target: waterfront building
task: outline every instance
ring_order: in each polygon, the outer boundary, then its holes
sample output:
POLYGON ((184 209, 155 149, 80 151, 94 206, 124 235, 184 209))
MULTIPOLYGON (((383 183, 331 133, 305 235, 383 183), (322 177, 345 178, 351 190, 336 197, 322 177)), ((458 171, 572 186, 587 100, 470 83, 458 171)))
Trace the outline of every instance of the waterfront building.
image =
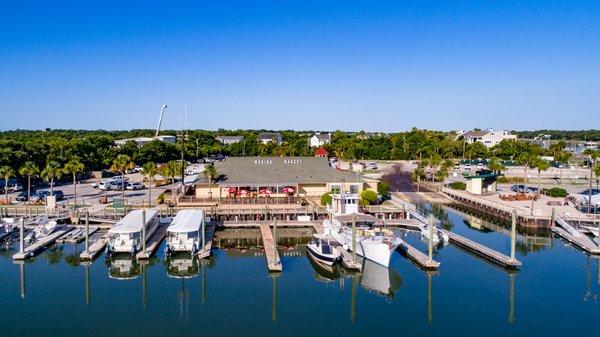
POLYGON ((317 198, 328 191, 339 191, 342 185, 347 193, 359 193, 366 189, 377 190, 378 180, 364 178, 357 174, 334 169, 329 164, 327 158, 321 157, 229 157, 224 161, 214 163, 219 176, 211 183, 204 177, 197 182, 195 188, 195 198, 257 198, 266 197, 270 198, 283 197, 317 198))
POLYGON ((321 147, 320 147, 316 149, 315 154, 316 157, 320 157, 327 158, 329 153, 328 152, 325 148, 321 147))

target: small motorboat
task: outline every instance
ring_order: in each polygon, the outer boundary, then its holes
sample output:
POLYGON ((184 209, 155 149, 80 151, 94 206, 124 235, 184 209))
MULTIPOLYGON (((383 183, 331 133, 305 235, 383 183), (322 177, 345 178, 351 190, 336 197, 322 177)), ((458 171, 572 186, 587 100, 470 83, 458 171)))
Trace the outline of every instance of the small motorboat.
POLYGON ((30 244, 43 238, 53 233, 61 227, 58 224, 55 220, 40 219, 36 221, 37 225, 32 231, 30 231, 24 239, 25 244, 30 244))
MULTIPOLYGON (((449 242, 449 238, 447 234, 443 231, 439 229, 434 226, 433 231, 433 243, 437 245, 438 244, 446 244, 449 242)), ((421 234, 425 239, 430 240, 430 230, 429 225, 423 225, 419 227, 420 229, 421 234)))
POLYGON ((331 243, 334 240, 323 234, 313 234, 313 241, 307 245, 307 251, 311 254, 314 259, 321 263, 326 265, 331 266, 340 259, 341 253, 334 248, 331 243))
POLYGON ((17 227, 14 221, 14 218, 3 218, 1 219, 0 232, 0 240, 2 240, 7 237, 17 229, 17 227))

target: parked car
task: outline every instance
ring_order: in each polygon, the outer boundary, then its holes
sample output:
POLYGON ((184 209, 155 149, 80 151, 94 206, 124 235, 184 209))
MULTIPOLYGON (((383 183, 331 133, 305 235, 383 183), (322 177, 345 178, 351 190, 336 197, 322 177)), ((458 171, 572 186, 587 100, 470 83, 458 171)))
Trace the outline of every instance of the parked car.
POLYGON ((39 190, 31 197, 32 201, 42 201, 46 199, 46 197, 51 195, 55 196, 57 201, 61 200, 65 197, 63 192, 59 190, 53 190, 55 191, 51 192, 48 190, 39 190))
POLYGON ((511 191, 519 193, 525 193, 525 185, 521 185, 523 184, 519 185, 515 185, 511 186, 511 191))
POLYGON ((140 190, 145 188, 145 187, 142 183, 138 182, 130 182, 126 185, 126 189, 129 190, 140 190))
POLYGON ((16 201, 26 201, 28 200, 28 196, 27 192, 20 192, 15 198, 16 201))
POLYGON ((465 170, 470 170, 471 169, 471 165, 472 164, 468 163, 464 165, 465 170))
POLYGON ((375 163, 369 163, 368 165, 368 169, 373 170, 378 170, 378 165, 375 163))

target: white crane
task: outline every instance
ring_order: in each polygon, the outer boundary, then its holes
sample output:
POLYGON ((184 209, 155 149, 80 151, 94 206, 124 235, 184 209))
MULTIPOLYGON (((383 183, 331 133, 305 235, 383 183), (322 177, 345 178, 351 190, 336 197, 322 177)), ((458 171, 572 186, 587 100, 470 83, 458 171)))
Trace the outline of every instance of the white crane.
POLYGON ((155 135, 155 137, 158 137, 162 122, 165 109, 167 108, 167 106, 166 104, 161 107, 161 109, 158 124, 155 135))

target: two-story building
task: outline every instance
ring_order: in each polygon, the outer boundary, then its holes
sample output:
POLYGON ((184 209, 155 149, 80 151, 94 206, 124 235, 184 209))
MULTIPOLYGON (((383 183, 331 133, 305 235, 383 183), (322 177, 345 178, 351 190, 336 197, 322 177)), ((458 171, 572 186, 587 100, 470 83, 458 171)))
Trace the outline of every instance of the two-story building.
POLYGON ((321 147, 327 144, 331 144, 331 133, 324 133, 326 134, 317 133, 310 138, 309 141, 311 147, 321 147))
POLYGON ((486 147, 490 148, 498 144, 503 140, 516 140, 518 136, 511 134, 511 131, 501 130, 497 130, 490 129, 486 130, 482 130, 476 131, 476 130, 465 132, 467 133, 462 134, 466 142, 470 144, 475 142, 479 142, 486 146, 486 147))

